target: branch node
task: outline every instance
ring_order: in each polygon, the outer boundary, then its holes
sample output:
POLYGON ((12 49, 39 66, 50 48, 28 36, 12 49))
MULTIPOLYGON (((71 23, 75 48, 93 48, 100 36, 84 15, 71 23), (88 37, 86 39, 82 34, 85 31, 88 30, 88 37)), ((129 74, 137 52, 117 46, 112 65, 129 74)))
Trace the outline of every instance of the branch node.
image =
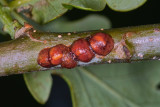
POLYGON ((27 23, 24 23, 24 26, 20 28, 20 29, 16 31, 15 36, 14 35, 15 39, 16 39, 22 36, 24 36, 24 35, 29 37, 32 41, 37 42, 41 42, 45 44, 48 42, 45 40, 39 40, 33 37, 32 34, 34 32, 36 32, 36 30, 34 30, 33 26, 27 23))

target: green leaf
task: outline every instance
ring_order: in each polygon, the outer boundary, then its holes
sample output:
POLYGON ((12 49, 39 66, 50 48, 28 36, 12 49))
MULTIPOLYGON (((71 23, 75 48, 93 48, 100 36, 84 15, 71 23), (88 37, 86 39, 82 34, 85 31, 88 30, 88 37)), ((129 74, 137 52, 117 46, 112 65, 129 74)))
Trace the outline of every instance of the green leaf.
POLYGON ((51 89, 52 85, 52 79, 51 75, 49 71, 46 71, 42 72, 36 72, 24 74, 24 79, 27 86, 29 90, 32 95, 39 103, 43 104, 47 101, 50 94, 51 89))
POLYGON ((11 2, 10 2, 9 6, 12 8, 20 8, 17 10, 23 10, 27 9, 29 10, 27 14, 25 13, 26 16, 30 16, 30 18, 31 18, 37 22, 42 23, 46 23, 57 18, 61 16, 70 9, 75 8, 92 11, 101 11, 105 8, 106 4, 112 9, 118 11, 129 11, 139 7, 147 1, 148 0, 23 0, 25 1, 19 0, 15 0, 11 2))
POLYGON ((64 18, 64 17, 57 19, 56 20, 49 23, 45 25, 41 26, 38 28, 36 29, 41 29, 41 31, 56 32, 70 32, 81 31, 85 31, 89 29, 90 30, 95 30, 103 28, 103 29, 107 29, 111 28, 111 23, 109 19, 108 18, 101 15, 94 14, 90 14, 92 15, 89 15, 81 19, 74 21, 69 21, 64 18))
POLYGON ((72 8, 73 7, 74 7, 86 10, 97 11, 103 10, 105 8, 106 2, 105 0, 26 0, 24 1, 16 0, 14 1, 13 1, 8 5, 12 8, 17 8, 17 7, 21 8, 21 9, 18 10, 22 10, 22 8, 23 7, 30 8, 28 7, 32 8, 30 13, 28 14, 32 14, 32 19, 36 21, 37 22, 41 23, 45 23, 55 19, 60 16, 64 14, 67 10, 72 8))
POLYGON ((32 18, 36 21, 41 23, 45 23, 49 21, 53 20, 62 15, 66 12, 68 11, 66 10, 69 10, 62 5, 63 3, 67 3, 71 0, 40 0, 33 5, 33 10, 32 12, 33 16, 32 18))
POLYGON ((72 99, 73 103, 73 107, 159 107, 160 103, 159 101, 160 97, 160 91, 157 87, 160 83, 160 72, 159 68, 160 62, 156 61, 151 61, 153 62, 145 62, 130 64, 108 64, 96 65, 82 68, 78 67, 74 69, 70 70, 66 69, 61 70, 57 70, 56 75, 57 73, 61 76, 67 81, 71 90, 72 99))
POLYGON ((114 10, 117 11, 122 11, 123 12, 132 10, 137 8, 144 4, 147 0, 106 0, 109 7, 114 10))
POLYGON ((62 4, 65 6, 69 6, 81 9, 85 10, 96 11, 100 11, 104 9, 106 4, 106 0, 73 0, 67 3, 62 4))

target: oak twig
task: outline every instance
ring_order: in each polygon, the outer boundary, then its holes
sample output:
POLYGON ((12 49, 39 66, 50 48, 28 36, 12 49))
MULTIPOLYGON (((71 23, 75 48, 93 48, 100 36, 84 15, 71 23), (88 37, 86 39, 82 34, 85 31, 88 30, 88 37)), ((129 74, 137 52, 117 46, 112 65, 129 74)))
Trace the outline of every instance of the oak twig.
POLYGON ((96 55, 90 62, 86 63, 78 61, 78 66, 86 66, 91 64, 110 63, 120 63, 124 62, 126 63, 135 61, 150 60, 159 60, 160 56, 160 24, 156 24, 154 25, 150 25, 138 26, 134 27, 120 28, 105 30, 91 31, 76 33, 56 33, 38 32, 34 32, 33 31, 32 36, 38 40, 44 41, 45 39, 46 43, 33 41, 28 37, 27 36, 21 37, 17 39, 6 42, 0 43, 0 75, 3 76, 11 74, 16 74, 30 72, 35 71, 39 71, 51 69, 57 69, 62 67, 60 65, 49 68, 44 68, 37 64, 37 60, 39 52, 44 48, 54 46, 58 44, 63 44, 67 46, 70 46, 73 42, 79 38, 85 38, 90 36, 98 32, 101 32, 110 34, 114 40, 114 48, 108 55, 104 56, 102 56, 96 55))

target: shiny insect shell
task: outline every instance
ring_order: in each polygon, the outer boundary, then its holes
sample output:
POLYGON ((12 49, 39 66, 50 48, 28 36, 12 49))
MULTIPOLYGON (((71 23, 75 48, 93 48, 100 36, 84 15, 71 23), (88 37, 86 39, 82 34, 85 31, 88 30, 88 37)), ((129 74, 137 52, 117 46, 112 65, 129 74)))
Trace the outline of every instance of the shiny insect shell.
POLYGON ((71 69, 69 68, 73 68, 77 66, 77 61, 88 62, 92 60, 95 56, 95 54, 101 55, 104 56, 108 55, 112 50, 114 47, 114 41, 110 35, 105 33, 99 32, 100 33, 96 33, 89 37, 85 38, 81 38, 77 40, 76 40, 72 43, 70 47, 68 47, 62 44, 59 44, 55 46, 48 48, 42 49, 39 54, 38 57, 37 61, 40 66, 44 67, 49 68, 53 66, 61 65, 61 67, 71 69))

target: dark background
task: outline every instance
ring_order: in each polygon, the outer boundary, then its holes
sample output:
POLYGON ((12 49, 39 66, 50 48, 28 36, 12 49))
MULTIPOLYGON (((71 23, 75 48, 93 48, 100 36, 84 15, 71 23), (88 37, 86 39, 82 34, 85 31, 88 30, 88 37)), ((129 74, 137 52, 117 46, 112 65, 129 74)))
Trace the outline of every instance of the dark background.
MULTIPOLYGON (((48 102, 44 105, 41 105, 36 102, 31 95, 28 90, 24 82, 23 77, 22 75, 11 75, 13 76, 4 77, 0 77, 0 107, 31 107, 29 106, 38 107, 72 107, 70 92, 68 87, 64 80, 57 76, 53 76, 54 83, 52 87, 52 91, 49 98, 48 102)), ((107 7, 101 12, 94 12, 84 11, 76 9, 74 9, 65 14, 65 15, 70 21, 75 20, 83 17, 89 14, 95 13, 107 16, 111 21, 112 22, 112 26, 113 28, 131 26, 142 25, 149 24, 160 23, 160 1, 158 0, 148 0, 143 6, 133 11, 127 12, 121 13, 123 12, 117 12, 113 11, 107 7)), ((9 37, 5 39, 6 41, 9 37)))

